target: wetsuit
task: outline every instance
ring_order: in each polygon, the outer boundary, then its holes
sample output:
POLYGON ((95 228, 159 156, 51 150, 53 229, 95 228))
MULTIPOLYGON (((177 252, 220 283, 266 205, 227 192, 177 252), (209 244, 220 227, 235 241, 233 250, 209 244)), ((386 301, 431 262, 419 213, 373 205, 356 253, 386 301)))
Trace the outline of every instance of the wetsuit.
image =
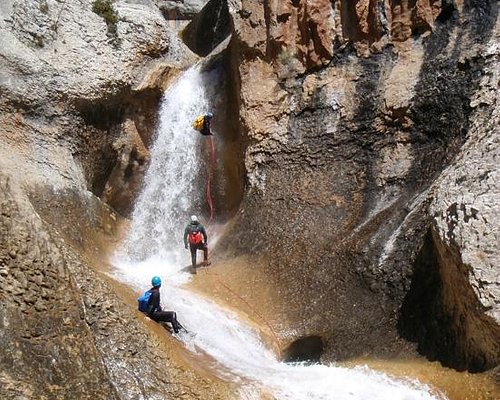
POLYGON ((200 131, 201 134, 207 136, 211 136, 214 134, 211 132, 210 125, 211 120, 209 117, 205 116, 204 115, 203 121, 203 125, 200 131))
POLYGON ((149 302, 147 315, 152 319, 157 322, 168 322, 172 324, 172 327, 175 333, 178 333, 181 327, 177 320, 176 316, 176 312, 172 311, 163 311, 160 304, 160 291, 159 287, 154 287, 150 289, 151 295, 149 302))
POLYGON ((199 232, 203 235, 203 240, 198 243, 193 243, 189 242, 189 246, 191 254, 192 263, 192 267, 195 268, 196 266, 197 250, 203 250, 204 254, 204 259, 205 265, 208 261, 208 256, 207 235, 206 231, 203 225, 197 221, 191 221, 186 227, 184 233, 184 243, 186 250, 188 245, 188 239, 191 233, 195 232, 199 232))

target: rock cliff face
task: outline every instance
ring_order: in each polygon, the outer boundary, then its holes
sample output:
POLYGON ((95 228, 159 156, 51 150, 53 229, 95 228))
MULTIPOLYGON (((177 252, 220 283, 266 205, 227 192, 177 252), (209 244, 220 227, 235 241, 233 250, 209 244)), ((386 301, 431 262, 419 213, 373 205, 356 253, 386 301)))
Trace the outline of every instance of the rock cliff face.
POLYGON ((41 398, 45 396, 64 398, 75 396, 81 398, 119 398, 107 375, 107 371, 88 327, 85 322, 80 296, 66 266, 66 261, 45 230, 27 200, 20 197, 11 186, 8 179, 2 175, 0 197, 1 212, 0 223, 0 237, 2 241, 0 256, 1 336, 2 353, 0 357, 1 373, 0 377, 2 398, 41 398))
POLYGON ((235 27, 230 53, 236 80, 241 87, 239 97, 242 140, 249 141, 244 158, 249 188, 232 228, 220 248, 228 257, 252 255, 253 269, 274 285, 284 302, 297 305, 281 311, 298 326, 297 336, 321 335, 327 343, 324 358, 342 358, 367 353, 392 354, 406 347, 398 338, 401 334, 418 343, 420 352, 456 368, 477 371, 493 367, 499 362, 498 291, 498 219, 491 217, 498 212, 498 166, 497 90, 498 48, 498 8, 494 1, 336 1, 229 1, 235 27), (432 293, 418 282, 423 259, 435 275, 440 294, 432 293), (432 304, 433 313, 420 312, 419 304, 432 304), (408 335, 417 320, 422 328, 417 335, 408 335), (437 324, 443 333, 425 328, 437 324), (433 258, 426 252, 430 247, 437 256, 433 258))
MULTIPOLYGON (((220 261, 240 261, 236 280, 250 276, 262 289, 241 282, 242 295, 250 299, 262 290, 270 292, 281 301, 263 312, 285 342, 293 342, 289 354, 308 353, 307 346, 327 360, 364 355, 413 354, 407 339, 416 342, 420 353, 456 368, 482 371, 499 362, 499 256, 498 113, 499 30, 497 2, 474 0, 288 0, 284 1, 228 0, 232 37, 229 48, 215 61, 228 67, 228 108, 220 112, 226 122, 221 137, 227 165, 234 165, 224 204, 217 205, 227 215, 236 214, 215 251, 220 261), (245 168, 246 187, 239 180, 245 168), (234 155, 244 148, 240 161, 234 155)), ((229 398, 228 386, 210 381, 178 364, 154 334, 147 332, 94 267, 116 237, 120 218, 129 214, 147 164, 160 94, 181 69, 196 59, 180 42, 176 34, 185 22, 168 18, 189 18, 206 2, 130 0, 81 2, 9 0, 0 3, 0 300, 0 342, 5 350, 0 357, 0 398, 38 397, 127 398, 163 396, 174 398, 229 398), (147 382, 133 375, 138 369, 148 375, 147 382), (139 349, 138 342, 152 345, 139 349)))
POLYGON ((2 54, 1 106, 4 137, 1 156, 5 160, 20 155, 25 158, 26 163, 6 162, 6 165, 25 168, 25 178, 32 180, 39 179, 55 187, 75 187, 88 189, 100 197, 106 188, 106 198, 125 216, 129 210, 120 199, 136 187, 148 158, 146 148, 155 122, 156 108, 163 89, 179 68, 183 67, 189 59, 172 28, 180 28, 180 23, 166 21, 160 11, 150 2, 116 1, 108 12, 97 9, 92 11, 93 3, 85 4, 50 1, 35 2, 23 1, 6 1, 1 4, 2 54), (110 172, 116 164, 116 172, 108 182, 110 172))
POLYGON ((165 334, 146 327, 133 311, 134 299, 118 293, 97 270, 103 270, 103 255, 116 236, 119 217, 128 213, 148 162, 150 144, 159 100, 164 88, 180 69, 192 62, 195 56, 186 52, 176 35, 183 22, 168 21, 153 1, 94 1, 90 2, 7 0, 0 3, 0 294, 0 395, 2 399, 37 398, 121 399, 146 398, 227 398, 227 387, 194 372, 176 357, 173 343, 164 344, 165 334))

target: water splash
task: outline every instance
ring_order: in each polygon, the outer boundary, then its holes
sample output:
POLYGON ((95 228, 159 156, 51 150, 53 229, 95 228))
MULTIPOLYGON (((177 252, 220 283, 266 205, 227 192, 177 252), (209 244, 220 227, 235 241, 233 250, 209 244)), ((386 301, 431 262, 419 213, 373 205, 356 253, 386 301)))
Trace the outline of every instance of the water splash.
POLYGON ((182 232, 189 215, 200 210, 203 198, 195 183, 199 176, 199 152, 201 137, 191 128, 194 118, 208 110, 208 102, 203 89, 202 74, 195 68, 191 68, 180 77, 168 90, 163 97, 160 110, 160 122, 157 132, 157 137, 151 152, 151 163, 145 177, 146 184, 137 201, 132 217, 130 233, 124 244, 123 248, 129 259, 137 261, 155 257, 167 260, 178 261, 176 254, 172 249, 182 245, 182 232))

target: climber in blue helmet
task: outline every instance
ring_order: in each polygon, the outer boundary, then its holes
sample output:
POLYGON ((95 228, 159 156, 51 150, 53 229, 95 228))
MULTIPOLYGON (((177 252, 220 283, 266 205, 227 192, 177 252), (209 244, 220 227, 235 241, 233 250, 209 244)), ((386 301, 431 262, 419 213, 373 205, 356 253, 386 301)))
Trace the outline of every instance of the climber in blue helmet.
POLYGON ((147 310, 147 315, 152 319, 157 322, 166 322, 171 323, 173 331, 177 333, 182 329, 182 325, 177 320, 176 312, 172 311, 163 311, 160 302, 160 296, 161 278, 158 276, 154 276, 151 281, 152 287, 149 291, 151 294, 149 298, 147 310))

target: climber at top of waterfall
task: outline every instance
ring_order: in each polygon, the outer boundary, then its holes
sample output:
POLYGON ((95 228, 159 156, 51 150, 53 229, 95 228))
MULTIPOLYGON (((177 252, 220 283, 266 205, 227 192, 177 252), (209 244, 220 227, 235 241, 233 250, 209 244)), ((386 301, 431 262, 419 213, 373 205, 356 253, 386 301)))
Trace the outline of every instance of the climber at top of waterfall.
POLYGON ((173 331, 177 333, 184 327, 178 322, 176 312, 174 311, 163 311, 160 302, 160 296, 161 278, 157 276, 153 276, 151 283, 153 287, 147 291, 144 295, 139 298, 139 306, 141 310, 141 299, 144 299, 147 303, 145 314, 152 319, 157 322, 167 322, 171 323, 173 331))
POLYGON ((213 115, 211 112, 209 112, 205 114, 197 117, 194 122, 193 124, 193 128, 201 133, 202 135, 207 136, 213 136, 213 134, 210 126, 213 115))
POLYGON ((196 273, 196 264, 197 250, 203 250, 204 254, 204 261, 203 265, 207 266, 211 264, 208 260, 208 239, 206 231, 203 225, 199 221, 196 215, 192 215, 191 220, 185 229, 184 234, 184 245, 187 250, 189 242, 189 248, 191 253, 191 257, 193 272, 196 273))

